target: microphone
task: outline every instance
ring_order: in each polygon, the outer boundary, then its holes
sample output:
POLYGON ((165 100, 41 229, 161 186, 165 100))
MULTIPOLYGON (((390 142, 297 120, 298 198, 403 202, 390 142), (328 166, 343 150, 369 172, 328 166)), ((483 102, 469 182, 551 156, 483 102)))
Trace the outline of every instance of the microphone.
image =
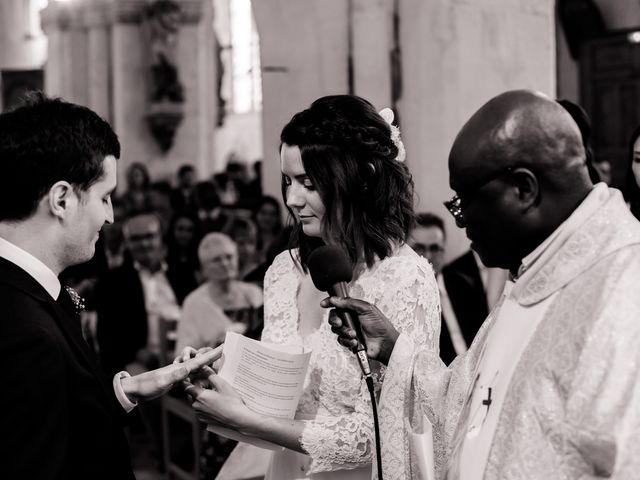
MULTIPOLYGON (((335 246, 328 245, 316 248, 310 255, 307 262, 312 281, 318 290, 326 292, 330 295, 347 298, 348 294, 347 283, 351 281, 353 273, 353 267, 349 258, 343 250, 335 246)), ((348 310, 336 308, 336 312, 342 322, 355 331, 358 344, 354 351, 357 355, 362 372, 365 377, 371 377, 371 371, 368 358, 366 354, 366 345, 359 321, 355 312, 348 310)))

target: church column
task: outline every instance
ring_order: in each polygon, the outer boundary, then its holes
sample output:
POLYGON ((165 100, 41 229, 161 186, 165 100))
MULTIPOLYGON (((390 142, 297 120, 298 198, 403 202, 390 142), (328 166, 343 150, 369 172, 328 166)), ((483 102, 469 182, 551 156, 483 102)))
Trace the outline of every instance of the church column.
POLYGON ((148 65, 145 48, 145 41, 140 28, 146 4, 145 0, 117 0, 111 4, 111 45, 112 63, 111 76, 113 88, 112 109, 112 125, 118 134, 122 148, 122 156, 119 166, 119 184, 124 185, 125 173, 128 166, 134 162, 150 163, 153 141, 144 120, 149 93, 147 86, 149 82, 148 65))
POLYGON ((351 0, 351 14, 352 53, 354 84, 354 93, 367 99, 380 109, 391 105, 391 71, 390 54, 392 47, 392 17, 394 0, 351 0))
POLYGON ((87 47, 88 51, 88 106, 107 120, 111 120, 110 96, 111 58, 111 53, 108 5, 103 1, 91 3, 85 10, 85 21, 88 31, 87 47))
POLYGON ((41 18, 42 28, 48 39, 48 51, 44 77, 45 85, 45 90, 49 95, 69 98, 70 78, 70 73, 68 70, 68 50, 69 25, 71 21, 72 12, 69 5, 57 2, 50 2, 48 6, 41 11, 41 18))
POLYGON ((463 230, 457 228, 441 202, 454 194, 448 187, 447 157, 455 136, 470 115, 493 96, 506 90, 524 88, 535 89, 555 97, 555 49, 554 0, 535 1, 491 0, 472 2, 465 0, 400 0, 400 34, 403 94, 399 103, 403 137, 407 152, 407 163, 414 176, 419 209, 432 211, 443 217, 447 224, 449 259, 469 247, 463 230))
POLYGON ((176 59, 180 80, 184 88, 184 119, 178 129, 174 146, 171 153, 176 159, 169 168, 172 177, 181 163, 190 163, 194 165, 201 176, 208 176, 212 171, 213 140, 217 110, 215 95, 216 75, 214 60, 216 44, 213 32, 213 13, 211 0, 180 0, 179 4, 182 10, 182 21, 177 46, 176 59))
POLYGON ((197 116, 198 141, 198 155, 192 160, 200 178, 210 178, 214 171, 216 159, 214 155, 214 131, 216 127, 216 121, 218 114, 217 94, 216 89, 217 67, 215 54, 218 50, 217 40, 214 33, 213 24, 214 15, 213 4, 211 0, 206 0, 203 4, 201 17, 198 29, 197 45, 199 45, 197 59, 198 70, 197 95, 199 108, 197 116))
POLYGON ((71 5, 61 4, 52 1, 47 8, 42 11, 42 25, 49 42, 48 58, 45 68, 45 91, 52 96, 59 96, 68 101, 80 104, 86 105, 88 101, 88 93, 87 84, 88 76, 87 53, 87 31, 84 24, 84 17, 82 9, 75 8, 71 5))
POLYGON ((263 99, 263 140, 264 150, 263 173, 263 185, 265 192, 280 198, 280 172, 278 151, 280 131, 294 113, 308 107, 312 101, 324 95, 348 92, 348 0, 307 0, 303 2, 286 0, 257 0, 252 2, 252 6, 260 39, 261 53, 263 99))

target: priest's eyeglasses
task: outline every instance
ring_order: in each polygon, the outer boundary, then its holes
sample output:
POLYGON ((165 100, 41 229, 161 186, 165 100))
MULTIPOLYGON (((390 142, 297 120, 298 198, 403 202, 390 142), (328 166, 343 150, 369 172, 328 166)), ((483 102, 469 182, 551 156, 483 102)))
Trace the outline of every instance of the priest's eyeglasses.
POLYGON ((461 228, 466 228, 466 223, 463 212, 462 199, 469 200, 483 187, 489 183, 503 176, 510 174, 517 166, 509 166, 496 171, 491 174, 473 186, 465 190, 464 193, 454 195, 450 200, 443 202, 444 205, 454 218, 458 227, 461 228))

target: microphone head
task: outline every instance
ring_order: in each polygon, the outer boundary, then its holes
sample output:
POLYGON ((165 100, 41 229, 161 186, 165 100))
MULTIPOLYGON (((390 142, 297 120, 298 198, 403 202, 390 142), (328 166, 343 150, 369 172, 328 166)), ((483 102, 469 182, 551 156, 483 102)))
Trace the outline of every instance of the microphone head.
POLYGON ((340 282, 348 283, 352 280, 353 267, 347 254, 340 248, 336 246, 326 245, 315 249, 310 255, 307 262, 310 274, 315 287, 320 291, 328 292, 332 286, 340 282))

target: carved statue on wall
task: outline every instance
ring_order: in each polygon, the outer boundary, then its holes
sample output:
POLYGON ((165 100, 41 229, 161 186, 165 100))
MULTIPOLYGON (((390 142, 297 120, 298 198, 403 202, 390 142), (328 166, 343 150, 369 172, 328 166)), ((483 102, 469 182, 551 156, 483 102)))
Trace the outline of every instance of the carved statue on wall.
POLYGON ((151 41, 152 69, 154 85, 154 91, 152 97, 153 101, 161 101, 165 98, 173 102, 184 102, 183 87, 179 79, 175 58, 176 54, 177 40, 181 19, 181 11, 178 4, 170 0, 158 0, 149 5, 147 15, 151 41))
POLYGON ((147 9, 147 23, 150 36, 151 70, 151 104, 147 119, 152 134, 163 151, 168 151, 173 144, 173 139, 183 116, 181 105, 184 101, 184 88, 180 80, 176 60, 176 51, 179 31, 182 18, 182 13, 178 3, 171 0, 154 0, 147 9))

